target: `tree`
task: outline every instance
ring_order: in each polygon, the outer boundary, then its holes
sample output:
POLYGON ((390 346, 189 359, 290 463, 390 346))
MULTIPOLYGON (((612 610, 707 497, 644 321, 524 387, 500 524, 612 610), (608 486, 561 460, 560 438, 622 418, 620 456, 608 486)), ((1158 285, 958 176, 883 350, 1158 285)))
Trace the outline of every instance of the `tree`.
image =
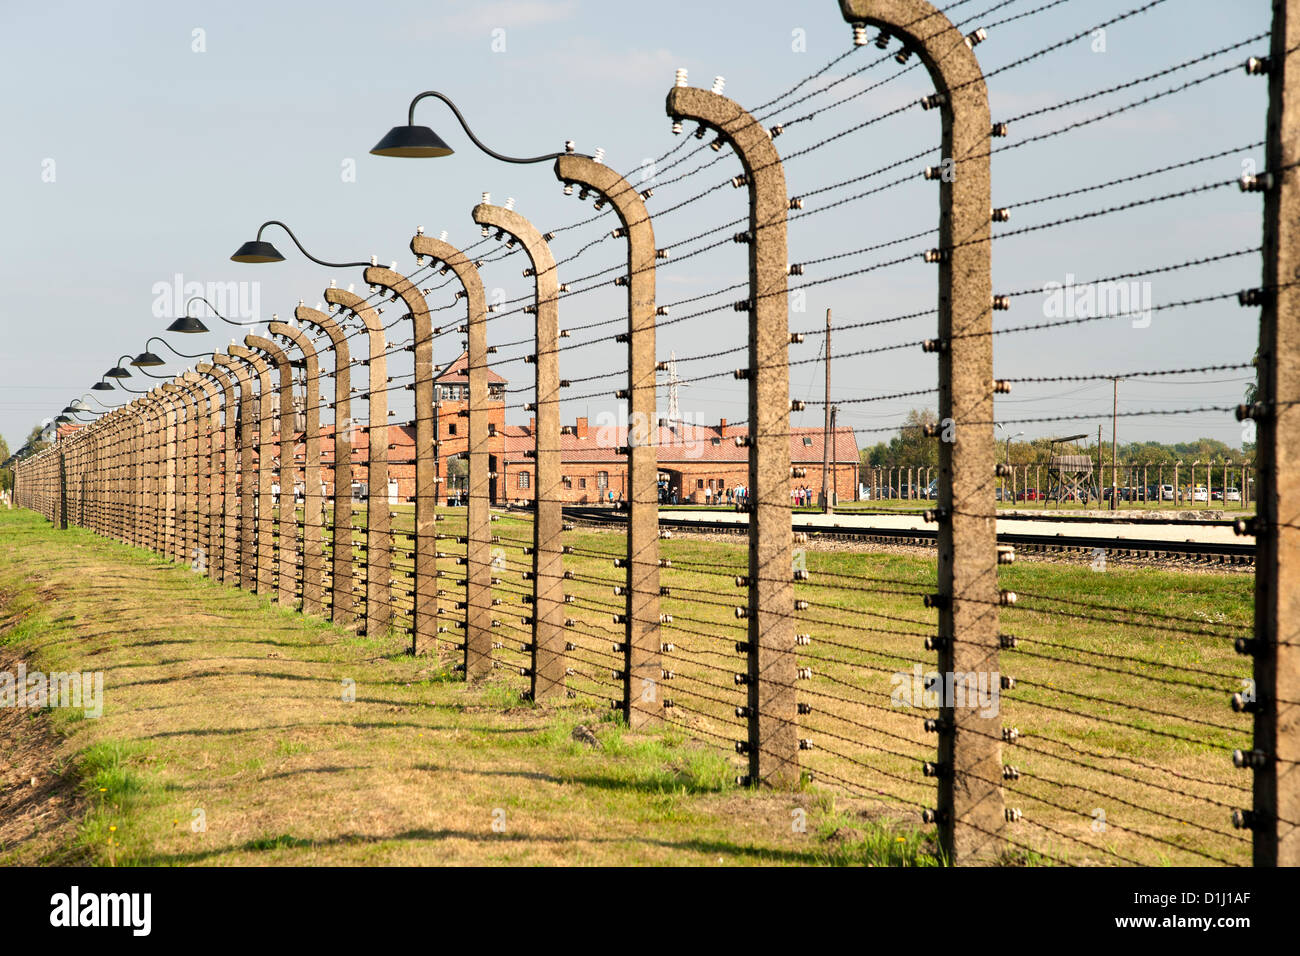
POLYGON ((50 444, 40 439, 45 430, 44 426, 37 424, 29 432, 25 443, 33 453, 44 449, 50 444))
MULTIPOLYGON (((0 468, 0 492, 7 492, 12 488, 13 482, 12 470, 8 468, 0 468)), ((4 438, 0 435, 0 465, 10 457, 10 451, 4 438)))

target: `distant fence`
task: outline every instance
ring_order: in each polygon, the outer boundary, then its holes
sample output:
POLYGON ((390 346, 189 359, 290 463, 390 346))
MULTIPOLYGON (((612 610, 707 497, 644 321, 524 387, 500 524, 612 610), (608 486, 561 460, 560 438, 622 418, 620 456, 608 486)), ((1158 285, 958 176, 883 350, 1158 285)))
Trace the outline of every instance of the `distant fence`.
MULTIPOLYGON (((1158 504, 1164 507, 1236 510, 1253 509, 1256 484, 1255 469, 1253 463, 1182 461, 1172 463, 1135 461, 1112 464, 1106 462, 1080 483, 1087 500, 1108 507, 1112 493, 1119 507, 1131 504, 1158 504)), ((859 471, 864 500, 875 501, 936 499, 938 490, 936 466, 866 466, 859 471)), ((1058 502, 1058 495, 1052 490, 1051 465, 1044 463, 1002 465, 996 495, 999 502, 1036 502, 1045 507, 1049 501, 1058 502)), ((1063 491, 1059 500, 1080 503, 1085 496, 1063 491)))

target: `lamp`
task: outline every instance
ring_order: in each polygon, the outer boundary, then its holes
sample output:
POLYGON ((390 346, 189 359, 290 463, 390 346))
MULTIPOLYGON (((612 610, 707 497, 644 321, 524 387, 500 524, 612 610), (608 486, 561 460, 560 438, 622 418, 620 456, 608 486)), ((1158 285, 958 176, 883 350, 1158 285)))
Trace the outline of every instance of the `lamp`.
POLYGON ((408 125, 393 127, 370 151, 372 155, 414 158, 432 158, 450 155, 454 151, 429 127, 414 125, 414 112, 416 104, 424 98, 433 97, 442 101, 449 107, 472 142, 483 152, 501 161, 520 164, 530 164, 552 160, 573 150, 572 143, 567 141, 565 151, 528 158, 519 158, 504 155, 489 148, 475 136, 457 107, 448 97, 438 91, 425 91, 413 98, 408 109, 408 125))
POLYGON ((244 263, 265 263, 283 261, 283 257, 271 242, 262 241, 262 233, 268 226, 275 225, 284 230, 304 256, 317 264, 331 268, 366 267, 374 262, 331 263, 317 258, 308 253, 288 226, 278 220, 272 220, 263 223, 258 229, 255 239, 243 243, 231 257, 232 261, 244 263))

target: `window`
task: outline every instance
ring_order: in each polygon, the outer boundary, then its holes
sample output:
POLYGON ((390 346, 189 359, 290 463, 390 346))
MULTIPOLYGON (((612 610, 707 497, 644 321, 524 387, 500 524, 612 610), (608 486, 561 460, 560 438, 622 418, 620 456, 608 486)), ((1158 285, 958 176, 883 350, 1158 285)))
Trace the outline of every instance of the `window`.
POLYGON ((587 480, 584 476, 584 478, 579 478, 579 489, 587 489, 587 480))
POLYGON ((703 479, 696 479, 696 488, 701 490, 704 486, 703 479))
POLYGON ((721 446, 721 437, 713 437, 712 440, 712 446, 721 446))
POLYGON ((569 476, 562 476, 562 486, 566 489, 571 489, 573 485, 572 482, 572 478, 569 476))
POLYGON ((812 446, 813 442, 812 438, 808 436, 804 436, 802 441, 804 446, 812 446))
POLYGON ((530 473, 526 471, 521 471, 518 475, 518 489, 529 489, 530 473))
POLYGON ((448 433, 451 435, 457 435, 457 425, 454 423, 450 423, 448 426, 448 433))

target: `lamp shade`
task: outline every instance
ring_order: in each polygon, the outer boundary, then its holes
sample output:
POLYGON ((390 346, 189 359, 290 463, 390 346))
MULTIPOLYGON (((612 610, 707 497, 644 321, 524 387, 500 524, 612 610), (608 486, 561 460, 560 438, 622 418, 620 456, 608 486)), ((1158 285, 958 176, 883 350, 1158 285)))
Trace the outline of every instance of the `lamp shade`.
POLYGON ((185 315, 175 320, 167 327, 167 331, 171 332, 188 333, 201 333, 209 331, 207 327, 196 317, 185 315))
POLYGON ((72 420, 65 415, 60 414, 60 415, 56 417, 54 421, 58 424, 62 424, 71 423, 72 420))
POLYGON ((130 364, 136 367, 155 367, 164 365, 165 363, 161 358, 154 353, 146 350, 142 352, 133 359, 130 364))
POLYGON ((383 156, 420 158, 439 157, 450 155, 454 152, 431 128, 425 126, 405 125, 392 128, 371 150, 371 154, 383 156))
POLYGON ((130 378, 131 374, 128 370, 121 366, 116 366, 105 372, 105 377, 122 378, 130 378))
POLYGON ((92 390, 101 391, 109 391, 113 390, 113 386, 109 383, 100 380, 90 387, 92 390))
POLYGON ((259 240, 251 240, 242 244, 231 257, 232 261, 244 263, 265 263, 283 261, 284 258, 271 243, 259 240))

